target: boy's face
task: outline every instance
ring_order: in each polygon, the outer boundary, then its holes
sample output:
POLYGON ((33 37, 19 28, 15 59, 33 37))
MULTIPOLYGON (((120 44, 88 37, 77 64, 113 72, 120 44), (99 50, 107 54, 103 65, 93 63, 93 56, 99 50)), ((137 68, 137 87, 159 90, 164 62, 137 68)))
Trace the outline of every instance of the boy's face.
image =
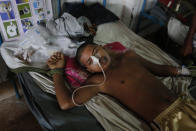
POLYGON ((103 70, 108 69, 106 68, 110 65, 111 59, 107 52, 106 51, 102 46, 98 45, 89 45, 87 46, 86 46, 81 55, 80 59, 80 63, 85 66, 88 71, 92 73, 99 72, 101 72, 101 69, 98 64, 93 64, 93 60, 92 60, 91 56, 94 56, 98 58, 100 64, 103 69, 103 70))

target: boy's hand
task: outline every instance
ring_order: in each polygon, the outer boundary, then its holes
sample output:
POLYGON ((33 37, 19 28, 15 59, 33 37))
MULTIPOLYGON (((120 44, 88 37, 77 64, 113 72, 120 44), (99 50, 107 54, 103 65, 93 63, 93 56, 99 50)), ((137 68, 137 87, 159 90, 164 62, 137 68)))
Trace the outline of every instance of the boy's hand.
POLYGON ((88 27, 88 31, 89 29, 90 34, 95 35, 96 35, 96 29, 93 25, 92 27, 88 27))
POLYGON ((57 52, 55 53, 48 59, 47 64, 48 65, 50 69, 63 68, 64 68, 65 64, 65 61, 64 56, 61 52, 57 52))
POLYGON ((96 35, 97 28, 95 24, 94 23, 91 27, 86 24, 88 23, 84 23, 84 27, 85 31, 86 31, 92 35, 96 36, 94 35, 96 35))

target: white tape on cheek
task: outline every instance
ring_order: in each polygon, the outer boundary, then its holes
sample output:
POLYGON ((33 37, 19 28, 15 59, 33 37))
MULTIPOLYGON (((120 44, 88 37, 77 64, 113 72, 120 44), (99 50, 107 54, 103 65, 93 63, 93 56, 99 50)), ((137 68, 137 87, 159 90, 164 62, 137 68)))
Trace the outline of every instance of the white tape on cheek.
POLYGON ((93 62, 93 64, 99 64, 100 66, 99 62, 99 59, 97 57, 93 56, 91 56, 91 58, 93 62))

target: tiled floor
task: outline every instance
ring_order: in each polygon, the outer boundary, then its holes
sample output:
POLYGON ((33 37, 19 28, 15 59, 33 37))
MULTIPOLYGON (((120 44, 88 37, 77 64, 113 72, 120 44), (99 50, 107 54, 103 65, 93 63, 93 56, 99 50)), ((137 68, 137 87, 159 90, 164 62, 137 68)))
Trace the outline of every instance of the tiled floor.
POLYGON ((8 81, 1 84, 0 85, 0 131, 43 131, 38 123, 29 110, 23 98, 21 89, 20 88, 21 99, 17 99, 15 95, 15 93, 11 83, 8 81))

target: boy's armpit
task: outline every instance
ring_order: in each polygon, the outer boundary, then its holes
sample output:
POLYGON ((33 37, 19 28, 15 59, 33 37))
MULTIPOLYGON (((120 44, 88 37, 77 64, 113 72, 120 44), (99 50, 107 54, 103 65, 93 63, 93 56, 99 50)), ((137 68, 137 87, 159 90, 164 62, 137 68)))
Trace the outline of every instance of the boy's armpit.
POLYGON ((105 84, 99 85, 104 81, 104 77, 103 74, 99 73, 101 74, 97 74, 93 75, 87 79, 86 83, 83 85, 94 85, 94 87, 97 87, 99 91, 99 92, 104 88, 105 84))
POLYGON ((96 78, 94 77, 93 77, 89 79, 88 83, 87 83, 83 86, 81 88, 75 89, 77 90, 74 94, 74 102, 79 105, 81 105, 88 101, 98 93, 100 92, 100 90, 99 86, 95 86, 98 84, 94 83, 96 78))

